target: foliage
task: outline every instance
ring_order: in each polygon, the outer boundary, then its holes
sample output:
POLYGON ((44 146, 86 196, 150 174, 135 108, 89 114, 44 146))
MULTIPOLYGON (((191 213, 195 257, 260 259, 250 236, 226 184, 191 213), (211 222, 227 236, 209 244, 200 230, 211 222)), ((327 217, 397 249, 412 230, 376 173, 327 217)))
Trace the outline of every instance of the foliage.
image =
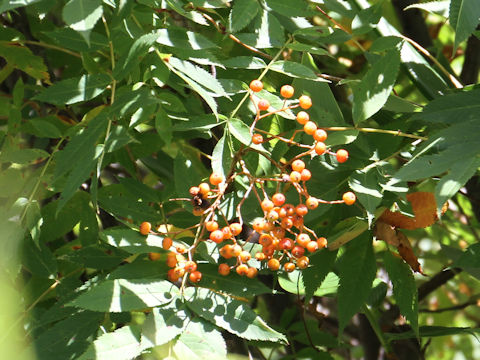
POLYGON ((54 359, 298 359, 389 358, 404 359, 475 357, 475 335, 480 330, 478 282, 480 278, 479 230, 480 212, 480 146, 477 138, 480 128, 478 65, 468 60, 479 55, 480 2, 474 0, 420 2, 401 9, 387 1, 346 0, 122 0, 19 1, 5 0, 0 3, 0 167, 1 288, 6 295, 1 346, 8 351, 19 346, 23 358, 54 359), (287 249, 273 249, 282 266, 289 262, 294 270, 274 269, 255 254, 267 252, 252 229, 255 219, 270 216, 258 203, 278 192, 284 193, 289 204, 315 199, 321 203, 299 219, 301 225, 287 227, 287 236, 307 231, 321 248, 325 246, 318 234, 327 238, 326 249, 307 248, 308 262, 287 249), (239 222, 242 231, 229 240, 247 252, 245 260, 222 258, 220 246, 209 240, 204 226, 215 217, 221 227, 239 222), (419 220, 422 213, 442 221, 427 228, 394 226, 380 216, 389 208, 391 215, 419 220), (300 106, 329 137, 315 141, 297 123, 300 106), (292 160, 301 158, 312 175, 308 182, 293 182, 292 160), (223 178, 204 195, 195 189, 213 173, 223 178), (401 26, 412 13, 430 34, 416 28, 408 34, 401 26), (193 258, 202 278, 190 278, 183 267, 193 258), (294 97, 282 96, 279 89, 286 84, 293 86, 294 97), (408 199, 425 192, 435 194, 421 201, 414 204, 408 199), (233 270, 228 276, 219 275, 219 262, 233 270), (238 270, 243 261, 252 270, 248 277, 238 270), (248 87, 254 78, 262 81, 263 90, 248 87), (353 191, 359 201, 350 206, 348 192, 353 191), (301 95, 311 98, 313 107, 304 106, 301 95), (348 160, 338 155, 337 150, 346 148, 348 160), (316 151, 317 144, 325 142, 325 151, 316 151), (377 336, 370 342, 363 334, 377 336), (420 41, 426 34, 431 44, 420 41))

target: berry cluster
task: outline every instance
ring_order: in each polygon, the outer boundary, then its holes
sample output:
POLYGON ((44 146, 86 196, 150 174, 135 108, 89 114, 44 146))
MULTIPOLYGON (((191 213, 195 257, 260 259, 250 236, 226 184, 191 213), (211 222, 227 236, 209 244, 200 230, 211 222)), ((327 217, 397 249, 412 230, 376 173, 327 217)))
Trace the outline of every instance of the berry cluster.
MULTIPOLYGON (((216 244, 221 260, 217 270, 220 274, 226 276, 233 270, 239 275, 254 278, 263 267, 275 271, 282 269, 287 272, 291 272, 297 268, 304 269, 309 265, 308 255, 328 246, 326 238, 317 236, 314 231, 305 225, 304 218, 309 212, 314 210, 321 204, 340 204, 353 205, 356 200, 355 194, 351 192, 344 193, 342 199, 330 201, 320 199, 310 195, 306 184, 313 176, 301 158, 307 156, 333 155, 340 164, 346 162, 349 155, 346 149, 342 149, 332 152, 325 143, 328 136, 326 131, 318 127, 306 111, 312 106, 311 98, 306 95, 299 96, 298 101, 286 101, 294 96, 295 89, 290 85, 281 86, 280 93, 284 100, 283 109, 277 109, 262 115, 261 111, 268 111, 270 107, 268 100, 255 97, 263 88, 263 83, 259 80, 253 80, 250 84, 250 98, 258 111, 250 128, 252 144, 262 144, 275 139, 305 150, 289 161, 278 163, 269 158, 279 170, 279 174, 267 177, 259 177, 251 174, 241 156, 226 178, 220 174, 212 173, 209 179, 210 184, 204 182, 189 189, 194 215, 201 216, 200 222, 191 228, 197 228, 197 233, 194 243, 188 248, 180 244, 172 248, 172 234, 164 234, 163 248, 170 251, 167 257, 167 265, 171 268, 168 273, 168 277, 172 282, 183 278, 195 283, 201 280, 202 275, 197 269, 197 264, 193 259, 196 248, 201 241, 210 241, 216 244), (273 134, 256 128, 257 122, 271 115, 298 107, 303 109, 296 114, 296 121, 303 126, 303 130, 296 130, 291 138, 285 138, 278 134, 273 134), (251 184, 237 207, 237 220, 232 222, 225 217, 219 207, 229 186, 237 176, 242 176, 251 184), (257 199, 264 216, 254 219, 250 225, 244 224, 241 209, 246 198, 253 193, 257 199), (313 137, 313 145, 308 145, 294 141, 296 133, 303 132, 313 137), (246 250, 245 245, 252 242, 258 242, 262 249, 254 254, 246 250), (298 193, 298 202, 287 202, 286 192, 293 189, 298 193), (266 189, 266 183, 276 183, 276 192, 270 196, 266 189), (265 139, 262 133, 269 136, 265 139)), ((140 233, 145 235, 151 232, 151 225, 145 222, 140 225, 140 233)), ((150 254, 150 258, 153 260, 159 258, 150 254)))

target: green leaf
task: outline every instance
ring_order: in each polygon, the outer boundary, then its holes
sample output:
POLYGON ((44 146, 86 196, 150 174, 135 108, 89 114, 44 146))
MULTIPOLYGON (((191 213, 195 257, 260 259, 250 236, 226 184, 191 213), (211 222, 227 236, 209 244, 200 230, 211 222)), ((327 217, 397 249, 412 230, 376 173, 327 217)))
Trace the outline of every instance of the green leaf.
POLYGON ((262 153, 268 153, 262 145, 253 144, 251 140, 250 130, 248 126, 240 120, 235 118, 233 118, 228 121, 228 127, 230 134, 238 140, 243 144, 257 150, 262 153))
POLYGON ((172 122, 170 118, 166 112, 161 108, 159 108, 155 117, 155 127, 159 136, 165 143, 168 147, 170 145, 173 139, 173 129, 172 122))
POLYGON ((135 326, 124 326, 112 332, 103 334, 95 340, 93 342, 85 353, 84 353, 77 359, 82 360, 108 360, 112 359, 121 360, 128 360, 136 358, 142 351, 140 344, 139 328, 135 326))
POLYGON ((268 0, 267 4, 270 9, 284 16, 289 17, 298 17, 311 16, 313 12, 308 10, 308 4, 305 0, 300 0, 293 2, 289 0, 268 0))
POLYGON ((67 79, 60 81, 49 87, 43 90, 40 94, 36 95, 33 99, 57 105, 68 105, 89 100, 101 94, 105 91, 107 86, 111 81, 110 77, 105 74, 94 74, 92 75, 84 75, 80 77, 67 79))
POLYGON ((0 6, 0 13, 17 8, 27 6, 35 3, 40 1, 42 0, 4 0, 0 6))
MULTIPOLYGON (((457 335, 458 334, 468 334, 472 335, 476 337, 476 333, 480 333, 480 328, 456 327, 430 326, 421 326, 419 329, 419 336, 422 338, 457 335)), ((399 333, 385 333, 386 336, 389 341, 397 340, 401 340, 413 338, 417 337, 415 333, 411 330, 399 333)))
POLYGON ((147 308, 166 304, 172 301, 173 297, 178 294, 178 288, 168 281, 149 281, 144 279, 136 280, 117 279, 115 280, 106 280, 93 287, 66 305, 95 311, 108 312, 119 312, 135 310, 141 310, 147 308))
POLYGON ((301 64, 295 62, 279 60, 271 64, 270 70, 281 73, 287 75, 291 77, 307 79, 317 81, 325 82, 325 80, 319 77, 308 67, 301 64))
POLYGON ((20 131, 39 137, 52 138, 59 138, 62 136, 61 123, 59 119, 55 116, 47 116, 40 118, 32 118, 23 124, 20 131))
POLYGON ((228 31, 233 33, 241 30, 249 24, 255 17, 260 10, 260 6, 257 0, 243 0, 241 1, 235 1, 229 15, 228 31))
POLYGON ((391 252, 387 250, 384 255, 384 264, 390 279, 393 285, 393 295, 402 315, 409 321, 410 325, 417 336, 419 336, 418 319, 418 298, 417 289, 412 271, 408 265, 401 258, 394 256, 391 252))
POLYGON ((167 278, 167 273, 169 269, 164 261, 151 261, 145 258, 141 257, 137 257, 133 262, 125 264, 117 268, 110 273, 109 279, 144 279, 159 280, 167 278))
POLYGON ((77 358, 79 354, 85 350, 90 342, 89 338, 95 333, 104 317, 105 314, 87 311, 83 311, 68 317, 64 320, 58 322, 50 328, 41 333, 37 339, 35 339, 30 347, 36 354, 38 360, 72 360, 77 358))
POLYGON ((23 266, 36 276, 41 277, 55 279, 57 275, 57 262, 55 257, 48 247, 42 242, 36 245, 28 235, 23 243, 23 266))
POLYGON ((368 229, 368 225, 365 221, 355 218, 348 218, 341 221, 332 229, 331 233, 328 237, 328 248, 331 250, 335 250, 344 245, 363 233, 368 229))
POLYGON ((103 13, 103 9, 101 0, 70 0, 64 7, 62 13, 63 19, 68 26, 82 35, 85 39, 87 43, 89 43, 90 33, 99 19, 100 19, 103 13))
POLYGON ((451 0, 449 12, 450 22, 455 31, 454 51, 458 48, 459 44, 464 41, 473 33, 480 21, 480 3, 475 0, 451 0))
POLYGON ((178 359, 201 360, 205 359, 218 360, 225 360, 227 355, 226 343, 220 332, 216 329, 214 325, 198 318, 190 320, 184 331, 176 341, 173 347, 173 351, 178 359))
POLYGON ((273 291, 258 279, 251 279, 244 277, 242 277, 233 272, 227 276, 220 275, 218 272, 218 266, 211 264, 200 265, 201 272, 203 273, 201 285, 204 287, 228 294, 241 297, 249 296, 256 296, 262 294, 267 294, 273 291))
POLYGON ((142 326, 142 333, 141 344, 143 349, 162 345, 170 341, 182 333, 189 323, 190 317, 185 304, 180 301, 180 299, 176 299, 169 304, 163 307, 154 308, 145 321, 142 326))
POLYGON ((101 239, 110 245, 131 253, 135 254, 152 252, 156 252, 162 248, 163 237, 151 234, 147 236, 143 235, 136 231, 122 227, 118 227, 116 228, 110 228, 102 231, 99 235, 101 239))
POLYGON ((471 269, 472 268, 480 268, 480 243, 475 243, 477 244, 470 245, 466 250, 452 265, 452 267, 458 267, 471 269))
POLYGON ((222 61, 223 65, 228 68, 234 68, 255 69, 262 69, 266 67, 266 64, 263 59, 251 56, 235 56, 237 57, 230 58, 222 61))
POLYGON ((353 34, 358 35, 367 33, 375 28, 375 26, 379 21, 382 15, 382 11, 383 1, 377 3, 366 9, 362 9, 357 13, 352 22, 352 30, 353 34))
POLYGON ((212 158, 211 160, 212 170, 217 173, 221 174, 225 177, 227 176, 230 170, 232 161, 234 154, 231 148, 230 144, 228 140, 228 133, 225 133, 215 146, 212 152, 212 158))
POLYGON ((330 56, 330 53, 326 50, 325 49, 314 46, 308 44, 304 44, 299 42, 295 42, 287 45, 287 48, 297 51, 307 52, 311 54, 322 55, 326 55, 330 56))
POLYGON ((424 108, 422 112, 415 115, 413 119, 419 119, 434 123, 457 124, 464 121, 469 121, 480 120, 480 104, 477 102, 480 95, 480 89, 476 89, 471 91, 464 91, 446 95, 435 99, 428 103, 424 108))
POLYGON ((124 261, 130 254, 126 252, 110 246, 102 245, 98 245, 87 245, 78 250, 71 252, 65 256, 65 260, 82 265, 86 268, 97 269, 103 270, 104 269, 111 269, 117 266, 124 261))
POLYGON ((426 11, 429 13, 433 14, 437 14, 446 17, 448 16, 449 10, 450 0, 441 0, 439 1, 432 1, 423 3, 413 4, 410 5, 405 8, 404 11, 411 9, 418 9, 426 11))
POLYGON ((253 24, 254 33, 237 33, 236 37, 246 44, 258 48, 264 48, 281 47, 285 43, 284 28, 276 17, 270 12, 264 9, 257 14, 253 24))
POLYGON ((194 81, 209 90, 215 93, 216 96, 224 96, 228 98, 228 96, 219 81, 209 73, 201 68, 187 61, 183 61, 173 57, 170 57, 168 63, 177 70, 187 76, 194 81))
POLYGON ((214 292, 204 288, 190 288, 185 289, 185 297, 188 299, 187 306, 193 311, 203 318, 224 329, 231 333, 248 340, 256 340, 278 342, 286 342, 285 336, 269 327, 258 315, 244 303, 214 292))
POLYGON ((199 50, 212 48, 217 47, 215 44, 202 35, 191 31, 187 31, 183 29, 170 26, 168 29, 160 29, 155 32, 158 36, 156 42, 160 44, 175 48, 186 49, 199 50))
POLYGON ((155 33, 149 33, 142 36, 135 40, 128 52, 126 56, 121 59, 120 63, 115 66, 115 70, 113 75, 115 79, 120 80, 127 76, 130 71, 141 62, 141 58, 146 55, 149 49, 158 39, 159 35, 155 33))
POLYGON ((346 250, 337 261, 339 271, 340 285, 338 291, 338 304, 339 330, 341 333, 354 314, 359 311, 366 301, 370 292, 372 283, 376 274, 376 264, 372 244, 372 236, 370 232, 366 232, 347 245, 346 250))
POLYGON ((99 33, 95 32, 91 32, 89 43, 87 43, 80 33, 77 32, 70 28, 57 28, 53 31, 47 31, 43 32, 46 36, 53 40, 53 42, 57 44, 62 47, 76 51, 81 52, 95 51, 103 48, 108 47, 108 39, 103 35, 99 33))
POLYGON ((355 193, 360 203, 364 206, 368 213, 369 224, 370 226, 373 219, 376 208, 380 205, 383 197, 383 193, 379 181, 376 168, 371 168, 366 171, 362 170, 357 170, 349 179, 349 186, 355 193))
POLYGON ((43 158, 48 158, 49 154, 45 151, 41 149, 3 149, 0 155, 0 162, 11 162, 17 164, 28 164, 34 162, 43 158))
POLYGON ((49 74, 42 58, 34 55, 27 47, 20 46, 16 43, 3 41, 0 41, 0 57, 3 57, 10 66, 13 66, 33 77, 37 79, 49 82, 50 78, 49 74))
MULTIPOLYGON (((283 276, 279 276, 279 285, 286 291, 296 295, 305 295, 305 288, 302 282, 300 276, 302 271, 293 271, 295 272, 288 273, 283 276)), ((339 284, 339 279, 337 275, 332 272, 328 272, 321 283, 321 285, 314 291, 312 296, 324 296, 331 295, 337 293, 338 288, 339 284)))
POLYGON ((367 119, 379 111, 387 101, 391 93, 396 80, 400 65, 400 53, 396 50, 390 50, 373 65, 363 78, 360 84, 353 89, 354 93, 354 100, 352 112, 353 118, 356 125, 367 119))
POLYGON ((337 255, 337 251, 318 251, 309 257, 310 259, 310 266, 302 271, 302 279, 305 289, 305 302, 308 303, 315 293, 321 286, 325 280, 325 279, 331 270, 334 263, 337 255))

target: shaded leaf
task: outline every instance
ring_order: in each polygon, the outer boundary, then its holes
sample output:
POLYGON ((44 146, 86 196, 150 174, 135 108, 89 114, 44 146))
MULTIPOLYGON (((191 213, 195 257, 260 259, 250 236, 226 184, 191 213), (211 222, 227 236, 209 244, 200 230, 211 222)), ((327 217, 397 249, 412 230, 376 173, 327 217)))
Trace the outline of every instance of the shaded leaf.
MULTIPOLYGON (((476 336, 476 333, 480 333, 480 328, 456 327, 430 326, 421 326, 419 329, 419 336, 423 338, 432 337, 446 336, 460 334, 468 334, 476 336)), ((385 334, 388 340, 400 340, 412 338, 416 338, 416 334, 411 330, 405 332, 399 333, 387 333, 385 334)))
POLYGON ((370 232, 367 232, 348 244, 345 251, 337 261, 339 271, 340 285, 338 291, 338 304, 339 326, 341 333, 353 315, 360 310, 366 301, 370 292, 371 286, 376 274, 376 264, 372 244, 372 237, 370 232))
POLYGON ((305 302, 307 303, 313 297, 315 292, 320 288, 326 277, 332 269, 334 263, 337 255, 337 251, 319 251, 308 257, 310 258, 310 266, 302 271, 302 279, 305 289, 305 302))
POLYGON ((480 21, 480 3, 475 0, 451 0, 449 11, 450 22, 455 31, 455 36, 454 49, 457 49, 460 43, 464 41, 473 33, 480 21))
POLYGON ((452 267, 458 267, 471 269, 472 268, 480 268, 480 243, 475 243, 477 244, 470 245, 466 250, 452 265, 452 267))
POLYGON ((111 81, 110 77, 105 74, 95 74, 91 75, 84 75, 80 77, 67 79, 60 81, 45 89, 33 99, 46 102, 56 105, 68 105, 89 100, 99 95, 105 91, 107 86, 111 81))
POLYGON ((230 10, 228 28, 229 32, 236 32, 243 29, 245 27, 252 21, 260 10, 260 6, 257 0, 244 0, 240 1, 235 1, 233 4, 231 12, 230 10))
POLYGON ((416 284, 411 269, 400 259, 387 250, 384 255, 384 263, 388 274, 393 286, 393 295, 402 315, 409 321, 410 325, 417 336, 419 335, 418 322, 418 297, 416 284))
POLYGON ((34 55, 27 47, 24 47, 12 42, 0 41, 0 57, 3 57, 9 65, 19 69, 22 71, 35 78, 49 82, 50 78, 49 74, 42 58, 34 55))
MULTIPOLYGON (((301 280, 301 271, 297 271, 299 270, 278 277, 279 285, 286 291, 296 295, 305 295, 305 288, 301 280)), ((337 293, 338 288, 339 284, 339 279, 337 275, 332 272, 328 272, 324 277, 321 283, 321 285, 316 288, 312 296, 324 296, 331 295, 337 293)))
POLYGON ((82 35, 88 43, 91 31, 94 27, 97 21, 99 20, 103 13, 103 9, 101 0, 70 0, 64 7, 62 13, 63 19, 68 26, 82 35))
POLYGON ((391 93, 396 80, 400 65, 400 55, 398 51, 394 50, 390 50, 373 65, 363 78, 360 84, 353 89, 354 93, 354 102, 352 112, 355 125, 367 119, 379 111, 387 101, 391 93))
POLYGON ((146 308, 153 307, 169 303, 178 292, 178 288, 167 280, 161 281, 135 280, 116 279, 118 280, 106 280, 91 288, 66 305, 95 311, 108 312, 119 312, 135 310, 140 310, 146 308))
POLYGON ((285 336, 269 327, 259 316, 244 303, 219 294, 207 289, 201 288, 187 288, 185 292, 185 296, 188 300, 187 304, 189 308, 203 318, 228 331, 242 338, 249 340, 257 340, 279 342, 286 342, 285 336))
POLYGON ((168 29, 160 29, 156 31, 157 38, 156 42, 160 44, 172 47, 177 47, 183 49, 189 49, 196 50, 207 49, 216 47, 216 45, 201 34, 175 27, 170 26, 168 29))

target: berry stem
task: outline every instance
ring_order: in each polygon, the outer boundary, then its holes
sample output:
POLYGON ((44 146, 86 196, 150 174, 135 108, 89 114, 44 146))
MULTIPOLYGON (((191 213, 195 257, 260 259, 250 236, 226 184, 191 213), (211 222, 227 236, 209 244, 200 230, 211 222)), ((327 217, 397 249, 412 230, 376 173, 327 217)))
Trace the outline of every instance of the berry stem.
POLYGON ((404 133, 400 131, 382 129, 370 128, 345 127, 325 127, 324 130, 329 131, 337 131, 356 130, 361 132, 374 133, 380 133, 392 135, 397 136, 405 137, 422 140, 425 141, 429 138, 411 134, 404 133))

